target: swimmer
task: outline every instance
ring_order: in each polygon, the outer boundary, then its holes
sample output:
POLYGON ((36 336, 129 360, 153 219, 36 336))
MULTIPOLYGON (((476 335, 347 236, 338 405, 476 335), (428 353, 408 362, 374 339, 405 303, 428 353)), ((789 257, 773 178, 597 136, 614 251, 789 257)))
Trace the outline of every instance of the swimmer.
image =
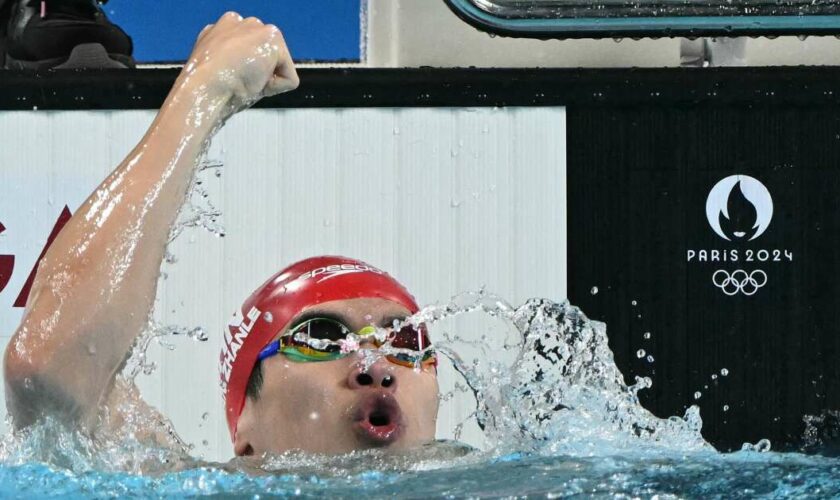
MULTIPOLYGON (((213 134, 229 117, 262 97, 296 89, 300 81, 280 30, 259 20, 228 13, 200 33, 192 53, 146 135, 121 164, 94 191, 59 234, 40 263, 22 321, 7 347, 4 362, 7 407, 17 430, 50 416, 93 435, 104 425, 118 426, 120 419, 102 415, 133 394, 117 380, 139 335, 147 328, 155 296, 159 270, 174 221, 186 197, 201 156, 213 134)), ((399 326, 399 322, 419 309, 411 295, 390 275, 361 261, 339 257, 317 257, 295 263, 269 279, 249 297, 225 329, 220 364, 226 416, 236 456, 295 451, 331 454, 375 447, 404 450, 433 440, 438 407, 436 360, 423 327, 399 326)))

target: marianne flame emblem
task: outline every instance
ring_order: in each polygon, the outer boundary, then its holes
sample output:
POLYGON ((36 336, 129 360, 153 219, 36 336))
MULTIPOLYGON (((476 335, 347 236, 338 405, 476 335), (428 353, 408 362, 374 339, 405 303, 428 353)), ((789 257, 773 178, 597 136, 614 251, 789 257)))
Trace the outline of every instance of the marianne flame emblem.
POLYGON ((713 187, 708 196, 706 204, 706 212, 709 224, 716 234, 727 241, 751 241, 757 238, 766 231, 773 217, 773 203, 771 195, 765 186, 755 178, 745 175, 732 175, 721 180, 713 187))

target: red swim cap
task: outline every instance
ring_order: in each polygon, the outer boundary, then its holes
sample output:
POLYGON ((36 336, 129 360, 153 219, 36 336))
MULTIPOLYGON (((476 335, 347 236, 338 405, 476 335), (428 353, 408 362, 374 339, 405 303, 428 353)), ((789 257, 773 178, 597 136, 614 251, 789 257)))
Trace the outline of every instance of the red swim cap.
POLYGON ((249 297, 231 319, 225 332, 220 358, 220 375, 231 439, 235 438, 237 423, 245 402, 247 384, 260 352, 296 316, 306 307, 330 301, 360 298, 382 298, 402 305, 415 314, 419 309, 414 299, 403 286, 385 272, 358 260, 336 256, 322 256, 306 259, 291 265, 270 278, 249 297))

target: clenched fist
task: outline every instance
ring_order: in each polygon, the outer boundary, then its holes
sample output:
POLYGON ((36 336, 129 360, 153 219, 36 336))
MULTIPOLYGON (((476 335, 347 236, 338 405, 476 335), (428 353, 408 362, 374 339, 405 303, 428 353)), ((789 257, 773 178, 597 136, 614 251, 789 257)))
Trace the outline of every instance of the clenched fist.
POLYGON ((280 30, 275 25, 265 24, 254 16, 244 19, 237 13, 227 12, 216 23, 206 26, 199 35, 191 55, 184 67, 181 78, 194 84, 201 84, 216 97, 229 99, 236 109, 247 106, 263 97, 293 90, 299 85, 299 79, 290 54, 280 30))

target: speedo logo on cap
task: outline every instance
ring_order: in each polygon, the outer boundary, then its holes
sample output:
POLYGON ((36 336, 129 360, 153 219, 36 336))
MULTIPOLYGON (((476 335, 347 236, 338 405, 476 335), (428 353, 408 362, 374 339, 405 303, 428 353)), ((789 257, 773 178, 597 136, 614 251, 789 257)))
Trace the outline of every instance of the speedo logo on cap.
POLYGON ((220 357, 220 371, 222 390, 226 391, 232 367, 236 359, 238 352, 251 331, 256 321, 262 313, 258 308, 252 307, 244 319, 240 310, 236 310, 233 316, 229 322, 227 330, 224 334, 224 340, 225 344, 220 357))
POLYGON ((340 276, 363 272, 370 272, 381 275, 386 273, 378 269, 368 265, 358 264, 340 264, 320 267, 307 272, 300 275, 297 280, 317 279, 317 283, 322 282, 340 276))

